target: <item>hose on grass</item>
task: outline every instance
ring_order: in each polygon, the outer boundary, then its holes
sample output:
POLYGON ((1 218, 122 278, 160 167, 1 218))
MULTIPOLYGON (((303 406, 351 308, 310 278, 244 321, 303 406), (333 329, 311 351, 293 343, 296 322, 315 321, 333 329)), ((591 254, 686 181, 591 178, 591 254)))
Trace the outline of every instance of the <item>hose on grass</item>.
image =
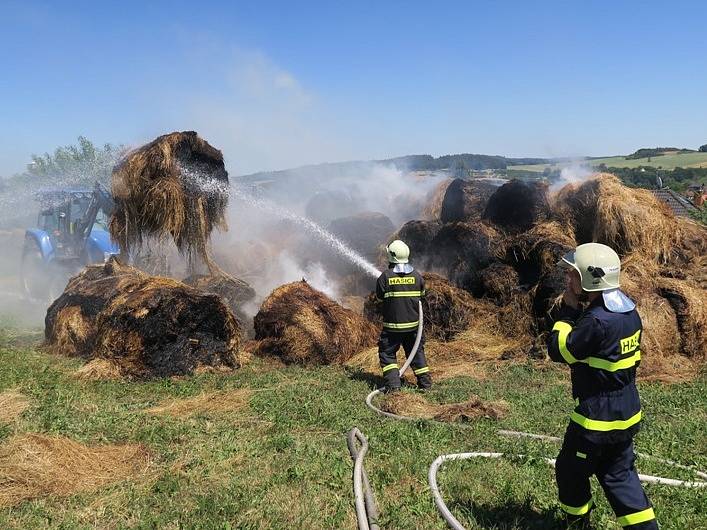
MULTIPOLYGON (((353 485, 358 526, 359 530, 378 530, 378 509, 368 477, 363 464, 363 460, 368 450, 368 442, 366 437, 358 428, 354 427, 348 432, 347 443, 351 457, 354 461, 353 485), (357 449, 357 442, 361 445, 361 449, 357 449)), ((400 371, 400 377, 404 374, 416 356, 422 338, 423 324, 423 316, 422 303, 418 301, 419 317, 419 323, 415 341, 412 349, 400 371)), ((408 418, 377 409, 372 403, 373 398, 384 390, 380 387, 370 393, 366 399, 366 404, 379 414, 396 419, 403 420, 408 418)))

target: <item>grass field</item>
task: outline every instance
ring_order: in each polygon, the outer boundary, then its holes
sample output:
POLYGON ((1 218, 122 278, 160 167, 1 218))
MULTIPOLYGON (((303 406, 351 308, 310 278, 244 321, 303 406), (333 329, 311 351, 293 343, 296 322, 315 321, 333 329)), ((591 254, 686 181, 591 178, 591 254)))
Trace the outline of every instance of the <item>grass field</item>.
MULTIPOLYGON (((280 529, 355 528, 350 459, 346 448, 345 433, 356 425, 368 436, 371 447, 365 463, 382 510, 382 528, 446 529, 435 508, 426 481, 428 465, 441 453, 482 450, 554 457, 559 447, 551 443, 501 438, 494 433, 498 427, 561 435, 571 403, 567 371, 546 363, 487 366, 485 379, 462 377, 440 383, 429 398, 443 402, 462 401, 472 393, 509 403, 510 414, 502 421, 483 420, 463 427, 422 422, 398 422, 377 417, 362 403, 372 384, 367 375, 337 367, 312 368, 276 367, 258 360, 231 374, 205 374, 184 378, 146 382, 87 382, 74 379, 71 374, 81 365, 80 361, 50 356, 37 350, 40 332, 17 330, 8 324, 0 326, 0 391, 13 388, 27 397, 31 405, 17 421, 0 427, 0 447, 15 433, 31 432, 65 436, 86 444, 143 443, 151 454, 150 467, 138 478, 65 498, 43 497, 0 510, 0 528, 127 528, 280 529), (216 393, 220 396, 237 389, 249 389, 245 403, 217 406, 189 416, 179 404, 183 400, 216 393), (166 403, 168 412, 147 410, 166 403)), ((539 460, 482 461, 446 464, 438 478, 449 507, 468 529, 560 529, 552 470, 539 460)), ((697 381, 673 386, 641 384, 646 422, 636 441, 639 450, 707 469, 707 376, 697 381)), ((647 488, 663 529, 707 529, 707 490, 686 490, 652 485, 647 488)), ((598 529, 619 528, 601 492, 595 490, 598 508, 593 517, 598 529)), ((691 474, 639 459, 640 471, 678 478, 692 478, 691 474)), ((0 491, 6 485, 0 469, 0 491)))
MULTIPOLYGON (((608 167, 618 167, 633 168, 643 166, 647 166, 658 167, 669 170, 678 167, 686 168, 690 167, 695 168, 703 168, 707 167, 707 153, 701 152, 684 153, 668 154, 656 157, 651 157, 650 161, 646 158, 628 160, 622 156, 593 159, 584 161, 586 164, 595 167, 604 164, 608 167)), ((564 164, 537 164, 535 165, 529 165, 509 166, 509 169, 516 170, 533 171, 542 172, 548 167, 552 169, 562 168, 564 164)))

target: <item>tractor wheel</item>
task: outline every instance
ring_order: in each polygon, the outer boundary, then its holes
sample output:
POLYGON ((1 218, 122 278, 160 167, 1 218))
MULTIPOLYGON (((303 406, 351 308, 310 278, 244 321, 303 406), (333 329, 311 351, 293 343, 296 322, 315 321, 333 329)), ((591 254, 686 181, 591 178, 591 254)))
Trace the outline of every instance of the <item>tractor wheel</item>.
POLYGON ((52 283, 52 272, 48 266, 44 261, 40 249, 34 241, 27 240, 23 250, 21 272, 20 276, 21 284, 21 288, 25 295, 31 299, 38 300, 44 300, 51 296, 50 289, 52 283))

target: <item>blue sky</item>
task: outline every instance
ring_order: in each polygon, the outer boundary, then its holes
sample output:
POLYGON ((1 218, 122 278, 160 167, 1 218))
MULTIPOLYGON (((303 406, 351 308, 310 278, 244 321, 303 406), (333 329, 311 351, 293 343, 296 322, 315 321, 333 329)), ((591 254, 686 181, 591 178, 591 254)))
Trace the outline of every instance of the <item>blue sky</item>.
POLYGON ((707 2, 601 1, 331 2, 125 1, 115 2, 0 2, 0 176, 23 170, 31 155, 74 142, 79 134, 96 141, 137 145, 171 129, 194 129, 224 152, 230 170, 236 174, 329 161, 382 158, 417 153, 441 154, 467 152, 521 156, 570 156, 626 153, 642 146, 669 145, 695 147, 707 142, 707 37, 707 2))

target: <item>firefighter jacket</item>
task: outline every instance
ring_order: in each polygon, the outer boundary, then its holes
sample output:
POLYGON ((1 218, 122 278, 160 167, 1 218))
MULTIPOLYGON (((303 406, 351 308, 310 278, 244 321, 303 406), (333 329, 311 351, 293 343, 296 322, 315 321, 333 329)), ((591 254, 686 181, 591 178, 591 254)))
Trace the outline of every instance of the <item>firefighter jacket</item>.
POLYGON ((572 392, 576 407, 570 416, 570 429, 576 430, 593 443, 616 443, 630 438, 638 431, 641 419, 641 406, 635 382, 636 371, 641 359, 640 343, 642 328, 641 319, 635 309, 623 313, 609 311, 600 295, 585 311, 575 310, 563 304, 548 340, 548 352, 553 361, 567 363, 571 369, 572 392))
POLYGON ((377 281, 376 292, 377 298, 383 301, 383 326, 385 330, 393 332, 401 332, 416 331, 419 324, 419 299, 425 295, 424 278, 410 266, 406 265, 388 269, 380 275, 377 281))

